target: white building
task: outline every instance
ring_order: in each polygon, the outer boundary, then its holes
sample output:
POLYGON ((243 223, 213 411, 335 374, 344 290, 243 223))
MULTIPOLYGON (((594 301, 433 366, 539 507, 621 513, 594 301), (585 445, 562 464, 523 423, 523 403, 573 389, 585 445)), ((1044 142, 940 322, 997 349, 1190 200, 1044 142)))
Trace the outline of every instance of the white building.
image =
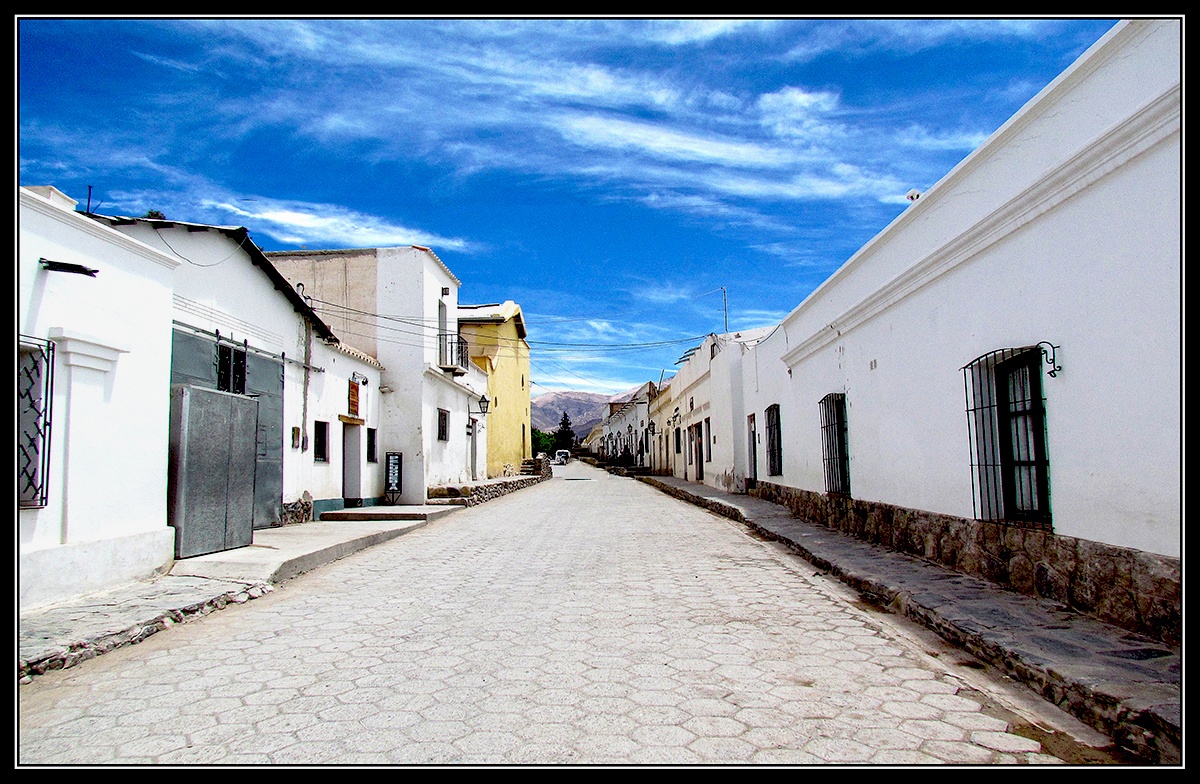
POLYGON ((651 450, 649 406, 659 392, 653 382, 646 382, 636 389, 628 399, 610 403, 610 413, 601 424, 603 449, 607 461, 620 463, 630 466, 649 467, 651 450))
POLYGON ((488 378, 469 358, 466 341, 458 333, 458 294, 461 283, 432 250, 421 245, 388 248, 274 252, 266 255, 293 285, 301 285, 316 309, 338 334, 347 336, 381 364, 381 450, 402 454, 403 488, 398 500, 407 504, 424 504, 430 487, 486 479, 487 453, 486 420, 478 401, 486 396, 488 378))
POLYGON ((691 434, 692 466, 672 464, 675 476, 729 476, 728 488, 757 484, 757 494, 788 503, 801 516, 1167 638, 1179 635, 1181 527, 1181 30, 1179 21, 1139 20, 1119 24, 954 169, 912 204, 751 349, 717 382, 723 346, 710 336, 670 385, 673 406, 656 409, 667 425, 691 434), (713 444, 706 427, 731 421, 733 453, 706 451, 724 441, 719 428, 713 444))
MULTIPOLYGON (((172 221, 97 215, 92 217, 183 262, 176 270, 172 319, 167 326, 171 339, 171 385, 225 393, 256 401, 257 432, 251 440, 253 475, 253 529, 306 519, 325 510, 374 503, 384 495, 379 384, 381 365, 367 354, 344 345, 298 291, 282 277, 242 228, 172 221)), ((230 466, 245 457, 244 445, 231 447, 230 466)), ((230 469, 229 487, 234 487, 241 474, 230 469)), ((242 537, 216 549, 247 544, 242 537)), ((181 539, 178 556, 201 553, 185 550, 181 539)), ((202 447, 192 435, 193 456, 202 447)), ((176 447, 182 448, 176 419, 176 447)), ((232 504, 227 511, 231 522, 236 514, 232 504)))
POLYGON ((52 187, 19 188, 18 295, 19 344, 17 378, 19 419, 17 437, 19 604, 21 610, 153 575, 171 568, 175 534, 166 521, 171 302, 174 272, 181 260, 73 212, 76 202, 52 187))

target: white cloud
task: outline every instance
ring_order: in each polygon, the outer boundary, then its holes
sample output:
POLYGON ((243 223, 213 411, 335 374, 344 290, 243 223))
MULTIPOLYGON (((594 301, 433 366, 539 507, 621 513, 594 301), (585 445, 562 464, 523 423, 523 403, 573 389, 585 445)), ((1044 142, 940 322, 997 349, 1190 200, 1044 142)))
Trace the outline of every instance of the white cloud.
POLYGON ((757 104, 762 124, 778 136, 793 139, 799 138, 808 142, 825 141, 844 132, 839 126, 826 120, 825 116, 838 109, 839 96, 831 92, 810 92, 798 87, 787 87, 778 91, 759 96, 757 104))
POLYGON ((955 150, 967 152, 975 149, 987 139, 988 134, 977 132, 962 133, 958 132, 946 132, 936 133, 917 125, 911 125, 899 134, 897 141, 908 147, 927 150, 955 150))
POLYGON ((294 244, 332 244, 351 247, 366 247, 417 244, 438 248, 468 251, 470 247, 465 240, 444 237, 431 233, 394 224, 380 218, 332 205, 308 204, 260 199, 248 199, 245 207, 227 200, 207 200, 200 202, 204 207, 248 219, 254 228, 273 237, 279 241, 294 244))
POLYGON ((723 166, 757 168, 777 168, 793 162, 794 157, 789 151, 756 144, 697 135, 650 123, 594 115, 590 116, 565 116, 560 119, 563 136, 574 143, 583 146, 631 150, 670 160, 717 163, 723 166))

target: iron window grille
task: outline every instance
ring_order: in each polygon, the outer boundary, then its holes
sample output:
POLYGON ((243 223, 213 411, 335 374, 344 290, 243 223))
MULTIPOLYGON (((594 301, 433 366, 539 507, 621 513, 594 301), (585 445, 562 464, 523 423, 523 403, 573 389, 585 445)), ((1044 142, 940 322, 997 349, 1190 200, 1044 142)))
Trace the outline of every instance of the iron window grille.
POLYGON ((17 457, 19 508, 40 508, 46 505, 48 498, 48 481, 54 366, 54 342, 20 335, 17 383, 18 420, 17 457))
POLYGON ((438 409, 437 429, 437 437, 439 441, 449 441, 449 410, 438 409))
POLYGON ((1045 405, 1041 370, 1043 357, 1050 363, 1052 377, 1060 368, 1054 364, 1053 346, 1047 343, 1029 347, 1003 349, 982 356, 963 368, 971 458, 975 516, 982 520, 1003 522, 1043 530, 1051 530, 1050 488, 1045 405))
POLYGON ((777 403, 768 407, 765 411, 767 438, 768 466, 768 474, 774 476, 782 475, 782 445, 780 415, 780 408, 777 403))
POLYGON ((314 461, 319 462, 329 462, 329 441, 328 437, 329 427, 329 423, 322 421, 314 421, 314 461))
POLYGON ((845 393, 830 393, 819 401, 822 433, 825 485, 828 493, 850 495, 850 484, 848 450, 848 435, 845 393))

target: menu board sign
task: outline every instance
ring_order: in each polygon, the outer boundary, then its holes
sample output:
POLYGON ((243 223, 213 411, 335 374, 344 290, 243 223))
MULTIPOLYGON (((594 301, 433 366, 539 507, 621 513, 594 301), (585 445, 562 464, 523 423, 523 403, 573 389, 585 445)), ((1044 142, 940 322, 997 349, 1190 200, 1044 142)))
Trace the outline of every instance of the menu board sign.
POLYGON ((387 452, 385 456, 385 492, 390 493, 402 493, 402 453, 396 452, 387 452))

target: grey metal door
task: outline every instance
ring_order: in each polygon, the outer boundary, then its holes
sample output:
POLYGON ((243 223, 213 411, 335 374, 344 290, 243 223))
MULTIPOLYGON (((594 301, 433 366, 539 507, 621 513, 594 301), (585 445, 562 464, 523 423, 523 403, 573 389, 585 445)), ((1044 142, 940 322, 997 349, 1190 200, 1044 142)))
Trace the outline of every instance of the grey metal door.
POLYGON ((258 422, 258 403, 253 398, 186 385, 175 385, 171 391, 168 479, 168 522, 176 531, 175 558, 183 558, 242 547, 252 543, 255 493, 255 445, 258 422))
POLYGON ((250 351, 239 352, 242 364, 237 372, 228 372, 226 365, 237 344, 177 328, 173 333, 171 383, 242 394, 258 399, 258 434, 251 448, 255 455, 256 491, 254 502, 254 528, 263 528, 277 525, 281 519, 282 502, 283 426, 283 364, 279 359, 250 351), (235 387, 222 390, 222 385, 235 387))

